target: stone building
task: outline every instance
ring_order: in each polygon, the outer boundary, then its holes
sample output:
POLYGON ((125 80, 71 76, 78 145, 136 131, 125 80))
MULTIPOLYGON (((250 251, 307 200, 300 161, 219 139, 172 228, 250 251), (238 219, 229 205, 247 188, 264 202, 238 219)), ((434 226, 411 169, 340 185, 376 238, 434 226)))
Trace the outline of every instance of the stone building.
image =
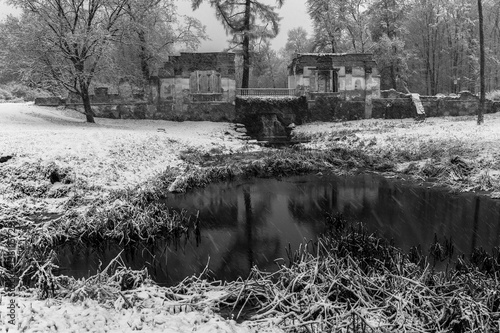
POLYGON ((170 119, 180 118, 192 120, 232 120, 234 112, 234 102, 236 95, 235 66, 235 53, 182 53, 178 56, 171 56, 158 73, 157 77, 151 79, 151 102, 157 106, 157 113, 156 117, 170 119))
POLYGON ((380 96, 380 77, 374 60, 372 54, 347 54, 325 53, 299 53, 293 58, 292 62, 289 66, 288 88, 306 88, 309 92, 326 93, 345 93, 346 99, 351 99, 355 97, 363 97, 366 92, 380 96))
MULTIPOLYGON (((168 61, 159 69, 157 75, 150 78, 149 86, 143 91, 134 91, 134 87, 126 80, 121 80, 117 88, 117 93, 110 93, 107 87, 97 87, 90 97, 93 111, 97 117, 179 120, 233 121, 235 116, 234 105, 236 94, 235 69, 235 53, 215 52, 213 53, 182 53, 177 56, 170 56, 168 61)), ((75 94, 70 94, 64 102, 67 106, 82 110, 81 98, 75 94)), ((59 105, 61 101, 38 100, 40 105, 50 103, 59 105)))
POLYGON ((380 97, 380 76, 372 54, 348 54, 326 53, 297 53, 289 66, 288 85, 289 88, 303 90, 311 104, 319 96, 336 96, 343 100, 363 100, 366 102, 365 113, 365 118, 370 118, 372 109, 372 99, 380 97))

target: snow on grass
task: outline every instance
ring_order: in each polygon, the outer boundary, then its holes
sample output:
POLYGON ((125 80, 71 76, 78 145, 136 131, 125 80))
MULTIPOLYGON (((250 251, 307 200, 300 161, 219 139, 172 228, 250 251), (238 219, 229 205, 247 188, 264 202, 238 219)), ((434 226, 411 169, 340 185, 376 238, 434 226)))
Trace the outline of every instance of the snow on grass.
MULTIPOLYGON (((273 332, 278 333, 283 331, 277 328, 252 328, 246 324, 239 324, 232 320, 226 320, 210 311, 198 311, 185 307, 180 312, 178 308, 170 307, 165 299, 165 291, 157 287, 142 287, 134 291, 122 293, 123 297, 139 299, 138 306, 127 308, 110 304, 102 304, 95 300, 88 299, 72 303, 62 300, 55 299, 39 300, 33 297, 15 297, 3 296, 1 304, 3 311, 12 299, 16 305, 16 325, 11 327, 8 322, 9 317, 3 317, 1 325, 6 328, 15 328, 22 332, 120 332, 131 332, 136 331, 174 333, 195 332, 232 333, 273 332)), ((4 294, 1 290, 0 294, 4 294)))
MULTIPOLYGON (((86 202, 105 197, 114 190, 124 190, 143 185, 149 180, 168 168, 176 169, 180 174, 191 166, 190 155, 238 153, 260 149, 239 139, 242 134, 235 132, 233 124, 204 122, 174 122, 154 120, 124 120, 96 119, 97 124, 86 124, 81 114, 70 110, 38 107, 30 104, 6 104, 0 104, 0 156, 12 155, 14 158, 0 165, 0 219, 5 223, 25 221, 33 214, 63 212, 70 206, 77 210, 84 210, 86 202)), ((424 123, 411 120, 366 120, 338 123, 316 123, 299 126, 294 130, 295 136, 312 139, 302 147, 326 150, 340 146, 349 149, 359 149, 369 154, 394 158, 400 172, 408 172, 413 168, 428 171, 437 165, 447 165, 451 171, 448 176, 464 177, 468 163, 473 167, 471 173, 466 175, 472 185, 482 183, 484 187, 496 188, 500 175, 500 114, 485 115, 485 124, 477 127, 474 117, 461 117, 429 118, 424 123), (456 165, 450 165, 450 159, 457 156, 456 165), (438 160, 448 158, 447 163, 438 160)), ((163 290, 158 287, 142 287, 137 290, 122 292, 125 297, 137 299, 142 297, 137 306, 127 307, 116 298, 112 304, 89 299, 70 302, 66 299, 39 300, 33 296, 15 297, 19 311, 20 327, 27 332, 44 331, 83 331, 126 332, 139 329, 150 332, 266 332, 280 332, 277 328, 254 328, 225 319, 205 309, 176 310, 170 306, 163 290)), ((1 290, 2 307, 11 294, 1 290)), ((221 296, 214 290, 212 297, 221 296)))
POLYGON ((118 186, 136 185, 167 167, 178 167, 181 163, 178 157, 179 151, 191 145, 205 151, 216 148, 225 153, 235 151, 243 147, 242 141, 237 139, 239 135, 234 130, 232 124, 226 123, 198 122, 187 122, 179 123, 166 121, 97 119, 97 124, 89 124, 82 122, 81 115, 74 112, 24 105, 4 104, 0 109, 0 117, 8 121, 2 124, 0 136, 0 154, 5 155, 13 155, 17 157, 13 162, 18 164, 28 160, 57 161, 63 165, 72 167, 77 175, 89 180, 95 185, 104 186, 118 186))
POLYGON ((302 144, 305 148, 325 150, 337 147, 343 147, 347 149, 358 149, 367 154, 386 157, 396 164, 396 171, 403 172, 412 164, 422 167, 439 164, 444 169, 449 169, 450 163, 458 157, 469 166, 472 170, 462 177, 446 173, 440 180, 445 184, 462 191, 479 190, 493 191, 492 196, 496 196, 500 188, 500 114, 486 114, 484 125, 478 126, 474 116, 429 118, 422 122, 418 122, 412 119, 392 120, 385 120, 373 119, 336 123, 327 123, 319 122, 298 126, 292 134, 296 137, 302 139, 310 139, 310 143, 302 144))
MULTIPOLYGON (((0 117, 2 124, 0 135, 0 156, 11 155, 15 157, 1 166, 0 195, 9 196, 15 194, 21 203, 23 198, 22 192, 11 188, 21 179, 24 183, 31 182, 32 191, 46 192, 53 186, 42 171, 48 165, 53 163, 70 173, 74 181, 69 185, 68 192, 83 191, 87 197, 102 195, 102 191, 132 187, 142 184, 167 168, 184 168, 187 164, 180 157, 181 151, 194 147, 202 153, 214 151, 223 154, 251 149, 239 138, 242 134, 235 132, 233 124, 227 123, 197 122, 175 122, 156 120, 126 120, 96 119, 96 124, 85 123, 82 115, 75 111, 40 107, 29 104, 1 104, 0 109, 0 117)), ((55 200, 45 199, 47 203, 55 200)))
MULTIPOLYGON (((468 116, 462 117, 451 117, 429 118, 423 122, 417 122, 412 119, 390 120, 369 119, 357 121, 333 123, 318 122, 297 126, 293 135, 318 137, 330 134, 335 135, 347 131, 354 133, 361 139, 367 141, 375 139, 378 145, 383 146, 391 145, 393 141, 430 142, 453 140, 464 144, 475 149, 479 154, 499 154, 500 146, 496 143, 500 142, 500 114, 487 114, 483 125, 477 127, 475 117, 468 116)), ((322 144, 321 140, 313 140, 312 144, 317 146, 322 144)))

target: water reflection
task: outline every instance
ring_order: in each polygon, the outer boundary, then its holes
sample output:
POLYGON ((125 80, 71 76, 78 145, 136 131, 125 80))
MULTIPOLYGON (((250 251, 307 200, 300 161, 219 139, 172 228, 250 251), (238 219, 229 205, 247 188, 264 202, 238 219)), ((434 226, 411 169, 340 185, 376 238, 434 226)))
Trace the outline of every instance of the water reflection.
MULTIPOLYGON (((257 265, 260 269, 272 271, 276 269, 275 259, 286 257, 285 247, 297 248, 303 240, 314 239, 323 231, 325 214, 341 212, 347 219, 366 222, 368 230, 394 240, 395 245, 407 250, 412 246, 421 245, 425 251, 433 243, 435 233, 440 238, 448 237, 454 241, 456 252, 469 255, 474 247, 481 246, 487 250, 499 245, 500 221, 500 201, 468 194, 450 194, 445 191, 410 185, 367 174, 347 177, 325 176, 309 176, 293 177, 281 180, 259 179, 212 185, 190 193, 175 195, 165 205, 179 209, 184 209, 193 214, 199 213, 201 224, 201 242, 196 242, 194 237, 175 244, 159 241, 153 244, 127 246, 122 257, 128 266, 138 270, 146 266, 156 281, 168 284, 176 283, 186 276, 202 272, 210 257, 210 268, 218 279, 232 280, 247 275, 253 265, 257 265)), ((79 277, 95 273, 100 259, 104 266, 123 249, 123 245, 110 243, 74 249, 69 244, 60 253, 60 266, 65 269, 64 273, 79 277)))

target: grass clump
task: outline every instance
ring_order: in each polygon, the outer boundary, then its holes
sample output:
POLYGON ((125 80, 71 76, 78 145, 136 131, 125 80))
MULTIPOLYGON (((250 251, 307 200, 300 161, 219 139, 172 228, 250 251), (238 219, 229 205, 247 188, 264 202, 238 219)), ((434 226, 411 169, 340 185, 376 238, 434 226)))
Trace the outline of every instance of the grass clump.
POLYGON ((497 271, 493 274, 493 265, 489 265, 489 274, 475 264, 481 262, 498 261, 487 256, 476 255, 477 259, 467 263, 463 260, 458 261, 456 267, 443 272, 432 269, 429 258, 441 249, 444 253, 449 245, 436 243, 429 249, 429 256, 415 264, 414 256, 406 254, 394 247, 387 241, 365 231, 361 225, 349 225, 339 216, 329 218, 327 232, 315 243, 306 243, 289 255, 289 265, 283 265, 276 273, 267 273, 254 269, 246 281, 238 281, 227 284, 226 288, 232 292, 222 303, 231 308, 236 317, 250 310, 249 318, 253 324, 273 323, 288 332, 316 332, 335 331, 358 332, 416 331, 431 332, 495 332, 499 314, 500 297, 498 290, 497 271))
POLYGON ((289 148, 278 151, 262 152, 238 156, 236 155, 217 156, 216 161, 208 159, 203 161, 199 160, 197 164, 193 164, 177 176, 168 188, 170 192, 184 192, 192 188, 203 187, 212 182, 231 180, 239 177, 243 178, 258 177, 265 178, 274 177, 278 178, 321 171, 353 172, 371 169, 382 171, 392 170, 394 166, 391 162, 377 156, 368 155, 359 150, 350 150, 343 148, 336 148, 323 151, 305 150, 289 148))
POLYGON ((9 185, 6 189, 7 195, 13 198, 30 197, 36 198, 51 197, 58 197, 65 194, 56 192, 52 194, 51 190, 53 184, 58 183, 65 185, 69 185, 75 182, 76 178, 75 174, 71 168, 55 162, 44 162, 40 160, 36 161, 23 162, 21 165, 7 166, 0 169, 0 176, 4 178, 4 182, 9 185))
MULTIPOLYGON (((239 320, 245 319, 250 326, 275 325, 288 332, 312 332, 335 331, 361 332, 412 331, 437 332, 494 332, 500 316, 500 296, 497 278, 500 267, 500 252, 496 248, 491 255, 478 248, 468 260, 459 256, 452 265, 453 245, 448 239, 441 244, 437 238, 425 255, 420 248, 413 248, 408 254, 393 246, 391 242, 367 232, 363 225, 349 223, 339 215, 330 215, 325 218, 326 231, 317 242, 303 243, 296 251, 288 250, 288 261, 281 265, 277 272, 267 273, 254 268, 248 278, 225 283, 205 280, 205 275, 189 277, 175 286, 161 289, 161 303, 173 313, 184 311, 218 311, 239 320), (445 259, 450 263, 444 271, 436 270, 435 265, 445 259), (216 299, 205 297, 210 294, 218 295, 216 299)), ((52 275, 56 267, 51 259, 44 261, 31 253, 31 259, 21 275, 21 281, 34 280, 42 298, 57 297, 77 301, 93 299, 118 309, 141 306, 141 300, 127 292, 148 283, 147 271, 131 271, 117 258, 95 276, 77 281, 71 278, 52 275)), ((150 194, 121 193, 122 198, 129 194, 138 203, 147 201, 150 194)), ((118 209, 118 214, 129 214, 126 210, 118 209)), ((18 282, 19 289, 24 283, 18 282)))

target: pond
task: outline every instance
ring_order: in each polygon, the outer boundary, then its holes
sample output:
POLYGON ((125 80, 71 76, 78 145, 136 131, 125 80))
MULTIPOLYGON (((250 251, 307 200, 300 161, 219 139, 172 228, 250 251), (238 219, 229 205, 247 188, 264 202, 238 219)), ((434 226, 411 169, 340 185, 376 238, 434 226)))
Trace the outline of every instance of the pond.
MULTIPOLYGON (((148 245, 137 244, 126 246, 122 256, 127 266, 137 270, 147 267, 152 278, 160 284, 172 285, 191 275, 201 273, 207 264, 216 278, 231 281, 239 276, 246 277, 255 264, 262 270, 273 271, 277 269, 276 262, 283 263, 287 258, 287 249, 295 250, 303 240, 314 240, 324 229, 325 216, 329 213, 342 213, 348 220, 364 222, 368 230, 386 238, 394 240, 395 245, 405 250, 420 244, 423 249, 428 249, 437 234, 438 239, 451 238, 455 246, 455 253, 464 253, 467 257, 475 247, 482 247, 488 251, 500 244, 500 201, 473 194, 453 194, 441 189, 424 187, 371 174, 362 174, 354 176, 312 175, 291 177, 280 179, 255 179, 213 184, 184 194, 177 194, 168 199, 167 206, 177 209, 185 209, 193 215, 199 214, 202 235, 198 240, 194 236, 171 245, 164 239, 148 245)), ((95 274, 101 261, 104 268, 125 246, 114 243, 106 243, 98 246, 66 245, 59 253, 59 264, 61 273, 77 277, 83 277, 95 274)))

